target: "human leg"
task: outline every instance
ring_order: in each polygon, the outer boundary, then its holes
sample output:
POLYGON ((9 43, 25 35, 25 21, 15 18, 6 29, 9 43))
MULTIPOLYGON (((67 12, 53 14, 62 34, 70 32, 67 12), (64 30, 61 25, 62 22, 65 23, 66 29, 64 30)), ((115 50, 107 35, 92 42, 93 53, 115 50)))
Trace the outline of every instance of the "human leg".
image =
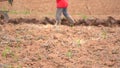
POLYGON ((67 8, 64 8, 63 10, 63 14, 68 20, 71 24, 74 24, 75 23, 73 19, 68 13, 67 8))
POLYGON ((63 9, 64 8, 57 8, 56 15, 56 24, 61 24, 61 16, 63 9))

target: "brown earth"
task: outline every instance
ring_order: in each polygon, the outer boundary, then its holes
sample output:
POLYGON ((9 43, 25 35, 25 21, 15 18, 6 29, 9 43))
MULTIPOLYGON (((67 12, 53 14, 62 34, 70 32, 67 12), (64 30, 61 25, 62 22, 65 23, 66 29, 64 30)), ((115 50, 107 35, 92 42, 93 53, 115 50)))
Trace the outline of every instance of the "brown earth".
POLYGON ((14 68, 20 67, 21 68, 119 68, 120 66, 120 33, 120 28, 118 27, 106 27, 86 26, 79 26, 71 27, 63 25, 56 27, 52 25, 48 25, 30 24, 24 23, 18 24, 14 24, 8 23, 10 24, 5 24, 0 26, 1 27, 0 32, 0 42, 1 40, 0 49, 0 60, 1 66, 4 66, 9 68, 10 66, 14 68))
POLYGON ((13 7, 11 7, 6 3, 8 2, 1 2, 0 4, 0 8, 3 10, 9 9, 9 11, 10 19, 8 23, 1 24, 0 27, 0 68, 119 68, 120 66, 120 13, 120 5, 119 7, 120 1, 118 0, 70 0, 69 12, 76 21, 75 26, 71 27, 69 26, 69 22, 64 19, 62 19, 62 25, 56 26, 52 25, 55 23, 54 14, 55 16, 55 0, 51 1, 52 0, 32 0, 30 3, 29 0, 16 0, 13 5, 13 7))

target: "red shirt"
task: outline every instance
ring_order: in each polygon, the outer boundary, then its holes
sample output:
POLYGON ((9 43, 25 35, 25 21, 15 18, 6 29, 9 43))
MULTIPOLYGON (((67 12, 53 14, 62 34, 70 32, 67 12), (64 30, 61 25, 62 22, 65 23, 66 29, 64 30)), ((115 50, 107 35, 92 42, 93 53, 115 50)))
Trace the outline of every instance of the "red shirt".
POLYGON ((57 4, 57 8, 66 8, 68 5, 68 0, 56 0, 57 4))

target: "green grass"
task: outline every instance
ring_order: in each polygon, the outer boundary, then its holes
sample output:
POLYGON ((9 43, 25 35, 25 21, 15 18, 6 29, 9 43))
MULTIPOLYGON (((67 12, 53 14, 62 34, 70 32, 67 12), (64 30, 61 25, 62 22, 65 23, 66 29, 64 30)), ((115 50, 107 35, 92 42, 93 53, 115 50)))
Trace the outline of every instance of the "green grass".
POLYGON ((85 21, 88 17, 86 15, 82 15, 82 17, 85 21))
POLYGON ((81 18, 85 20, 89 17, 85 14, 81 13, 77 13, 74 15, 77 15, 81 17, 83 17, 81 18))
POLYGON ((31 11, 29 10, 18 11, 14 10, 8 10, 5 6, 1 8, 1 11, 8 11, 9 14, 20 14, 27 15, 31 14, 31 11))
POLYGON ((14 56, 14 54, 10 48, 9 46, 6 46, 3 52, 2 53, 2 57, 6 58, 8 55, 14 56))
POLYGON ((21 11, 11 10, 10 12, 9 10, 9 14, 20 14, 27 15, 31 14, 31 11, 27 10, 21 11))

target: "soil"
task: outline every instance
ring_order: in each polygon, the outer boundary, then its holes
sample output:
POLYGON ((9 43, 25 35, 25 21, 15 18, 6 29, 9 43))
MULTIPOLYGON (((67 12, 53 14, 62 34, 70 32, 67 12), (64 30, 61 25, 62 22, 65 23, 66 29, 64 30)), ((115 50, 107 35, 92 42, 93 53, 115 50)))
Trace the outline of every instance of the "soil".
POLYGON ((18 0, 14 2, 13 7, 11 7, 6 3, 8 2, 1 2, 2 6, 0 6, 2 10, 4 6, 9 9, 9 13, 10 19, 8 23, 1 21, 0 22, 0 68, 119 68, 120 66, 120 17, 119 19, 120 9, 119 5, 120 1, 118 0, 99 0, 101 1, 95 0, 79 0, 81 1, 75 0, 71 0, 70 3, 71 4, 69 7, 70 13, 75 20, 75 22, 74 26, 70 26, 70 24, 67 20, 63 18, 62 21, 61 25, 55 26, 55 18, 54 20, 55 8, 54 4, 55 6, 55 0, 52 1, 48 0, 32 0, 29 4, 27 0, 23 1, 24 0, 18 0), (23 12, 24 10, 28 12, 25 13, 23 12), (30 15, 28 11, 29 10, 31 11, 30 15))

